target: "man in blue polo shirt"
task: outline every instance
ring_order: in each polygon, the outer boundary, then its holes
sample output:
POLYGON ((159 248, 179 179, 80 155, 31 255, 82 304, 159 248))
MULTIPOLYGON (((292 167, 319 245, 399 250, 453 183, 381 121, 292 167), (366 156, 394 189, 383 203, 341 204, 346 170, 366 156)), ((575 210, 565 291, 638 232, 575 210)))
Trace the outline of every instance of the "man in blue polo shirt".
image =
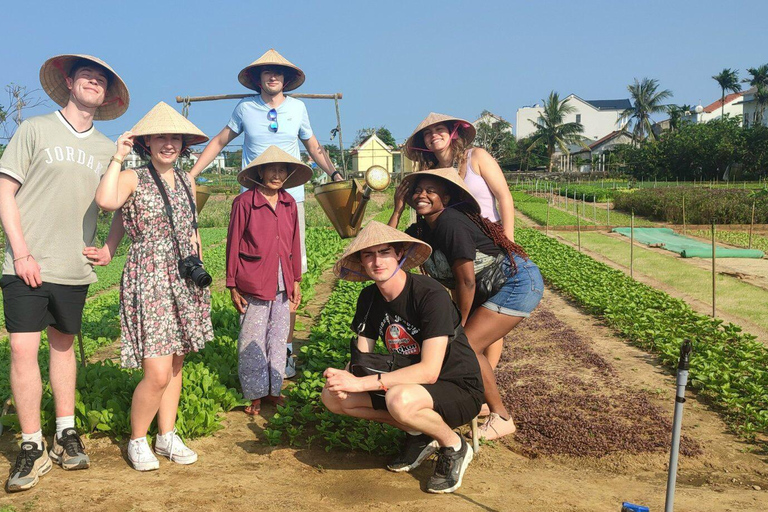
MULTIPOLYGON (((305 104, 298 99, 287 97, 284 93, 298 88, 306 80, 303 71, 271 48, 256 61, 239 72, 238 79, 244 86, 260 93, 241 100, 235 108, 229 121, 222 131, 211 140, 190 172, 193 178, 199 175, 229 143, 242 133, 245 134, 242 155, 242 167, 244 168, 270 146, 274 145, 300 160, 299 139, 311 157, 335 182, 343 179, 312 132, 305 104)), ((302 273, 307 271, 305 240, 304 187, 286 189, 296 200, 299 215, 302 265, 302 273)), ((295 314, 292 314, 288 344, 292 339, 295 314)), ((288 375, 295 371, 287 366, 288 375)))

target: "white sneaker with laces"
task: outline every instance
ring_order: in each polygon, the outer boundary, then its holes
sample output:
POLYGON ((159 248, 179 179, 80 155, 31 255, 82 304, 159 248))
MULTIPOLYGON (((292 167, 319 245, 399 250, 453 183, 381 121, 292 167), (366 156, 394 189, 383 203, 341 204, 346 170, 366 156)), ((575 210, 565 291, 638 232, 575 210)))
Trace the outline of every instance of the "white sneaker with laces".
POLYGON ((185 445, 184 441, 177 435, 175 428, 173 431, 163 435, 157 434, 155 441, 155 450, 157 454, 166 457, 173 462, 184 465, 191 464, 197 461, 198 457, 197 453, 185 445))
POLYGON ((130 440, 128 446, 128 458, 132 466, 139 471, 149 471, 159 469, 159 462, 152 450, 147 442, 146 437, 130 440))

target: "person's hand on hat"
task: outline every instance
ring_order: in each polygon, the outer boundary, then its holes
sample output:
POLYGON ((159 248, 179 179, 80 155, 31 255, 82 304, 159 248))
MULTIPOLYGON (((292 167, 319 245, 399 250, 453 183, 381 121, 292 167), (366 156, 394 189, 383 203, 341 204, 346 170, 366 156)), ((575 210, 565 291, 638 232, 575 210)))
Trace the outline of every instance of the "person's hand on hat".
POLYGON ((394 201, 394 212, 399 214, 403 212, 405 207, 406 201, 407 196, 410 190, 410 183, 403 180, 397 188, 395 192, 394 201))
POLYGON ((246 311, 248 305, 247 302, 240 292, 234 287, 230 289, 231 299, 234 306, 237 311, 241 314, 245 314, 245 309, 246 311))
POLYGON ((129 131, 125 131, 118 139, 116 145, 117 145, 116 152, 114 156, 122 161, 131 151, 133 147, 134 143, 134 135, 129 131))

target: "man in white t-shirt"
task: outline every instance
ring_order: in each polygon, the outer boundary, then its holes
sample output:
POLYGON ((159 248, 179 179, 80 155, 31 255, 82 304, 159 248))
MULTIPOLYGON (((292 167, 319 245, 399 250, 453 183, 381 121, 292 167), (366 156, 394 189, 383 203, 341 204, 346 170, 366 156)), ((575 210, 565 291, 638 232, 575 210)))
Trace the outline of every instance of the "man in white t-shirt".
POLYGON ((74 335, 80 331, 82 314, 89 284, 96 281, 93 265, 83 253, 85 247, 93 244, 99 211, 94 201, 95 191, 115 149, 115 144, 94 128, 93 121, 116 119, 128 109, 129 93, 122 79, 103 61, 87 55, 60 55, 47 60, 40 71, 41 83, 49 97, 64 108, 50 114, 30 118, 21 124, 0 159, 0 218, 7 240, 0 284, 3 296, 6 329, 9 333, 11 354, 10 383, 22 432, 21 449, 5 487, 10 492, 26 490, 36 485, 40 477, 51 470, 52 460, 68 470, 89 468, 90 461, 75 427, 76 360, 73 348, 74 335), (42 329, 46 329, 50 350, 50 381, 55 401, 56 431, 50 452, 46 452, 40 421, 42 386, 38 355, 42 329))
MULTIPOLYGON (((264 55, 239 72, 238 79, 244 86, 260 93, 241 100, 235 108, 229 121, 222 131, 210 141, 189 173, 193 177, 197 177, 233 139, 243 133, 242 168, 244 168, 270 146, 274 145, 300 160, 299 139, 313 160, 335 181, 343 180, 343 176, 337 170, 313 133, 305 105, 302 101, 283 94, 297 88, 306 80, 303 71, 271 48, 264 55)), ((307 271, 305 237, 304 187, 298 186, 287 190, 296 201, 299 215, 302 269, 302 273, 307 271)), ((292 341, 296 313, 292 313, 288 344, 292 341)), ((286 369, 288 376, 292 376, 291 358, 286 369)))

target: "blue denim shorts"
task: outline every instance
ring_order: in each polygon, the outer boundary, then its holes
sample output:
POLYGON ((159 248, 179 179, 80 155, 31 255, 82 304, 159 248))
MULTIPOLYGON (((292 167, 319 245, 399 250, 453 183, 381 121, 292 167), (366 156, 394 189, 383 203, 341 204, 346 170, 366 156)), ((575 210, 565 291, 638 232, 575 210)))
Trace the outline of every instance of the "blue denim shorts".
POLYGON ((488 299, 482 306, 495 312, 510 316, 523 317, 528 317, 542 299, 544 287, 543 280, 538 266, 530 260, 526 260, 515 254, 514 259, 518 271, 514 274, 508 257, 502 262, 502 267, 508 279, 498 293, 488 299))

